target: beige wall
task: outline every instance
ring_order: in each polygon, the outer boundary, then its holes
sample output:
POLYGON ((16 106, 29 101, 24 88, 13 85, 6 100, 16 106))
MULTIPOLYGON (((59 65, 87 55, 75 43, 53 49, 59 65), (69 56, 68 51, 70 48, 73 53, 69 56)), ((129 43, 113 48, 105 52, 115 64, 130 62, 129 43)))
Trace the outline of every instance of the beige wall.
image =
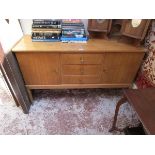
POLYGON ((9 24, 7 23, 5 19, 0 19, 0 41, 3 49, 5 53, 8 53, 10 50, 15 44, 23 35, 23 33, 20 26, 19 21, 16 19, 9 19, 9 24))

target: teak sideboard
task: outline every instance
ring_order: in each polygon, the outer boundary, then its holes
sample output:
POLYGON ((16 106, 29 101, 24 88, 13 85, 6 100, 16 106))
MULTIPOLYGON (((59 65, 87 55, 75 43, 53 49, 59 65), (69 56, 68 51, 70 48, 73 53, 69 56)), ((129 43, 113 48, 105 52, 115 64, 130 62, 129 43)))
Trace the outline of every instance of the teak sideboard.
POLYGON ((30 35, 26 35, 13 47, 12 51, 17 59, 19 66, 25 82, 25 86, 29 89, 39 89, 72 88, 117 88, 130 87, 134 79, 142 61, 145 52, 143 47, 138 47, 113 40, 94 39, 90 39, 87 43, 72 43, 50 42, 32 42, 30 35))

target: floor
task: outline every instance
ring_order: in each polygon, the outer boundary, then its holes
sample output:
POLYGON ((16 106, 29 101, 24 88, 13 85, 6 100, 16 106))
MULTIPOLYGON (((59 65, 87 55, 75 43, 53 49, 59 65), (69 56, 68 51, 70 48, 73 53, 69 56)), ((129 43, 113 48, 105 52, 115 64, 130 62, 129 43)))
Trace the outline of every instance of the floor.
MULTIPOLYGON (((110 135, 108 134, 117 135, 123 134, 125 133, 115 132, 110 133, 109 130, 111 126, 114 114, 115 106, 116 102, 120 99, 122 95, 122 91, 119 89, 92 89, 70 90, 37 90, 33 91, 34 101, 32 106, 28 115, 23 114, 22 110, 16 106, 3 80, 2 74, 0 77, 0 135, 12 135, 16 134, 29 135, 51 135, 55 134, 80 135, 110 135)), ((137 126, 139 122, 136 114, 127 102, 121 107, 118 119, 118 125, 122 128, 128 126, 137 126)))

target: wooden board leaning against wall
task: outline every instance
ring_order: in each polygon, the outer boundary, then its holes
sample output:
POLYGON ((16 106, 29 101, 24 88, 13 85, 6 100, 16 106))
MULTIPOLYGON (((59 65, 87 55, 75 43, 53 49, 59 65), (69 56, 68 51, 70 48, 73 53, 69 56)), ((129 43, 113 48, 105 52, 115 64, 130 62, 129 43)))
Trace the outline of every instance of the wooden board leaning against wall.
POLYGON ((21 74, 19 70, 18 65, 14 56, 11 51, 7 54, 4 54, 1 44, 0 45, 0 69, 2 73, 8 87, 17 106, 21 106, 24 113, 26 114, 30 111, 29 110, 31 103, 28 95, 24 84, 24 80, 22 78, 21 74))

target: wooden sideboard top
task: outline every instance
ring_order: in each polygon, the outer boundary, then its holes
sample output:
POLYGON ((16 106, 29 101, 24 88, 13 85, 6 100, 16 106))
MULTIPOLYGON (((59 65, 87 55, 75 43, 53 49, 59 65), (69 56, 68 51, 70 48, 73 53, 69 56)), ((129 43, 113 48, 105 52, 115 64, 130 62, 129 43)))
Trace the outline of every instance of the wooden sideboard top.
POLYGON ((87 43, 71 43, 53 42, 32 42, 31 37, 30 35, 26 35, 22 37, 22 38, 12 49, 13 52, 44 52, 42 51, 49 52, 83 52, 81 51, 88 52, 86 51, 93 52, 144 52, 144 48, 142 47, 135 47, 135 46, 123 43, 113 40, 95 39, 89 39, 87 43))

